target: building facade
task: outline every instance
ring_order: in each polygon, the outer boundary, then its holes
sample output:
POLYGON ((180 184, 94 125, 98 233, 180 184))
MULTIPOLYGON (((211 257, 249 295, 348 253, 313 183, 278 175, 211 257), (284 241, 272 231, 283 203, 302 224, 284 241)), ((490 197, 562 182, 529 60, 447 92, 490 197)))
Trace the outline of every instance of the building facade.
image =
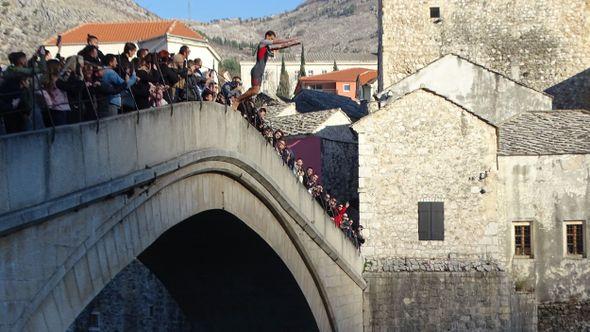
MULTIPOLYGON (((360 67, 375 70, 377 70, 377 56, 372 54, 352 54, 318 53, 305 53, 306 62, 305 66, 307 76, 311 76, 321 74, 326 74, 334 71, 334 63, 336 63, 337 69, 342 70, 360 67)), ((280 79, 282 60, 284 56, 286 70, 289 76, 291 90, 293 94, 297 85, 301 61, 300 60, 301 55, 296 53, 287 53, 281 54, 277 52, 274 58, 268 60, 262 87, 262 91, 270 95, 275 95, 277 90, 280 79)), ((243 80, 245 89, 251 88, 250 72, 255 63, 253 60, 240 61, 241 71, 241 76, 243 80)))
POLYGON ((388 87, 445 54, 453 53, 459 55, 541 91, 546 91, 554 96, 556 108, 590 108, 590 2, 583 0, 566 1, 560 0, 526 1, 502 0, 487 1, 481 0, 472 1, 458 0, 443 1, 431 0, 406 1, 402 0, 379 0, 380 60, 381 88, 388 87))
POLYGON ((529 87, 501 73, 454 54, 440 57, 402 78, 378 95, 379 108, 353 125, 359 139, 359 184, 360 218, 367 236, 365 277, 369 282, 366 298, 365 327, 369 330, 535 330, 543 328, 558 330, 582 330, 590 327, 590 321, 578 313, 590 310, 590 291, 587 224, 590 201, 590 112, 583 110, 553 110, 556 97, 529 87))
POLYGON ((377 71, 364 68, 353 68, 349 69, 335 71, 328 73, 311 76, 301 77, 298 82, 295 91, 296 94, 305 89, 317 90, 342 96, 348 97, 355 100, 370 100, 374 86, 377 80, 377 71))

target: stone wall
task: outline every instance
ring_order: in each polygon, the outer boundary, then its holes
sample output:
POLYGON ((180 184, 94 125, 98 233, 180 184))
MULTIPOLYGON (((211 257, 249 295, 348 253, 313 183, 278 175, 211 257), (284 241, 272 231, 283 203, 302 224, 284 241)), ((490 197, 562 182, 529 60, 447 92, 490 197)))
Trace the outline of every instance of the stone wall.
POLYGON ((586 331, 590 330, 590 301, 584 301, 582 302, 573 302, 547 303, 539 305, 538 310, 538 317, 539 321, 538 328, 538 332, 561 331, 586 331))
POLYGON ((424 90, 417 90, 361 120, 353 126, 359 135, 359 186, 361 223, 365 226, 366 243, 364 252, 367 257, 385 256, 389 257, 446 258, 450 255, 467 256, 473 259, 485 259, 502 260, 501 226, 496 216, 496 133, 494 128, 462 108, 439 96, 424 90), (418 241, 418 203, 422 201, 444 202, 445 226, 444 241, 418 241), (480 181, 479 176, 487 172, 487 177, 480 181))
POLYGON ((102 331, 132 331, 149 330, 154 331, 158 330, 173 331, 189 331, 193 330, 190 322, 165 287, 150 270, 136 259, 131 264, 121 271, 99 294, 84 310, 70 327, 67 332, 82 331, 88 331, 90 327, 97 327, 102 331), (94 313, 99 313, 99 326, 92 326, 90 316, 94 313))
POLYGON ((590 299, 590 262, 587 257, 588 253, 588 222, 590 218, 590 155, 557 155, 553 156, 499 156, 500 181, 502 190, 499 196, 502 203, 499 207, 502 222, 508 225, 518 221, 530 221, 532 225, 532 259, 513 258, 514 248, 511 230, 505 233, 506 241, 509 245, 505 248, 506 256, 510 258, 509 268, 517 282, 527 288, 534 289, 540 302, 564 302, 590 299), (582 257, 567 257, 565 251, 564 221, 585 221, 584 234, 586 256, 582 257))
POLYGON ((399 264, 395 261, 372 261, 372 266, 367 266, 365 274, 369 286, 365 292, 365 331, 479 331, 484 330, 507 331, 515 330, 524 331, 533 331, 536 323, 536 313, 534 301, 530 301, 528 296, 514 293, 512 284, 508 275, 490 264, 479 262, 452 262, 449 266, 460 266, 461 272, 438 271, 434 266, 438 262, 423 260, 412 260, 418 264, 413 269, 411 265, 406 265, 407 269, 403 272, 393 271, 387 267, 399 264), (481 266, 489 267, 490 272, 482 271, 481 266), (430 264, 433 268, 424 268, 430 264))
POLYGON ((326 139, 322 139, 321 145, 322 165, 322 180, 327 191, 341 201, 349 201, 358 208, 358 144, 351 142, 342 142, 326 139))
POLYGON ((590 70, 590 16, 590 3, 585 0, 549 0, 533 1, 499 0, 490 1, 478 0, 418 0, 414 1, 398 0, 380 0, 381 34, 380 39, 382 78, 382 87, 389 86, 443 55, 453 53, 463 56, 475 62, 497 71, 538 90, 547 91, 556 96, 554 107, 559 108, 590 108, 590 70), (430 19, 429 7, 439 7, 442 19, 430 19))

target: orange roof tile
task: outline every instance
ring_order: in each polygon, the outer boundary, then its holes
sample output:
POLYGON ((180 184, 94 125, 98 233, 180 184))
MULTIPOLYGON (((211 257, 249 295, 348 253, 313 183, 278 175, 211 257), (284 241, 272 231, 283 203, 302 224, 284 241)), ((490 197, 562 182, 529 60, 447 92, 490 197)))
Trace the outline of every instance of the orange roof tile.
POLYGON ((378 72, 375 70, 367 70, 367 71, 359 75, 359 82, 361 86, 363 85, 370 84, 374 83, 377 80, 378 76, 378 72))
POLYGON ((347 69, 328 73, 324 74, 311 76, 301 77, 300 80, 302 82, 323 82, 327 81, 332 82, 356 82, 359 76, 368 72, 375 72, 375 76, 377 73, 377 71, 364 68, 350 68, 352 69, 347 69))
MULTIPOLYGON (((97 36, 100 43, 108 43, 131 42, 147 40, 168 34, 188 38, 199 40, 205 40, 203 36, 190 28, 182 22, 175 20, 170 21, 139 21, 106 23, 85 23, 67 31, 62 34, 62 45, 73 44, 86 44, 87 35, 89 34, 97 36)), ((45 44, 56 44, 57 36, 47 40, 45 44)))

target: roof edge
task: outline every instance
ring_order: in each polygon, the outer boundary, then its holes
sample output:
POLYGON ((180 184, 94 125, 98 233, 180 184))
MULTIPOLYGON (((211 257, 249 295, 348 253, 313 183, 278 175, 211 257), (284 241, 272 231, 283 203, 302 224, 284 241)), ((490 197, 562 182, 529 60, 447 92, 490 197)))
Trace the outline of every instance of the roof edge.
MULTIPOLYGON (((404 98, 409 95, 414 93, 418 91, 424 91, 441 98, 460 108, 465 111, 474 116, 483 122, 497 129, 499 128, 499 126, 483 118, 479 115, 472 111, 468 109, 464 106, 430 89, 423 87, 421 87, 416 89, 412 90, 389 101, 389 103, 398 101, 404 98)), ((383 107, 375 111, 362 118, 352 125, 353 129, 359 124, 363 123, 365 119, 377 113, 382 112, 384 107, 383 107)))
POLYGON ((410 77, 415 75, 428 67, 444 58, 449 56, 453 56, 465 61, 473 65, 483 69, 493 74, 498 75, 518 85, 538 93, 545 95, 553 100, 555 97, 543 91, 540 91, 525 84, 509 77, 506 75, 482 65, 455 53, 451 52, 441 56, 425 65, 421 68, 399 80, 385 88, 379 93, 377 95, 378 99, 382 96, 387 92, 391 90, 391 88, 397 85, 406 79, 410 77))

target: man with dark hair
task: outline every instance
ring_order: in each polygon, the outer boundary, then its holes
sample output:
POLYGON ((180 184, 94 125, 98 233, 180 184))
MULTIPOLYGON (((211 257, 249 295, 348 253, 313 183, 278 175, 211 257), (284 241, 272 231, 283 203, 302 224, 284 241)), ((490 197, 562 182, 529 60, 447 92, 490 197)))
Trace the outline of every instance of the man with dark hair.
POLYGON ((126 74, 124 79, 120 77, 116 70, 118 67, 117 57, 112 54, 107 54, 105 57, 105 62, 107 63, 107 67, 102 75, 102 79, 101 83, 105 89, 115 89, 116 92, 108 95, 107 99, 109 104, 107 114, 101 114, 101 116, 110 116, 117 115, 122 106, 121 91, 129 88, 135 84, 136 80, 135 72, 132 72, 131 76, 126 74))
POLYGON ((97 37, 93 35, 89 34, 87 36, 87 46, 77 54, 86 57, 85 54, 87 54, 92 48, 96 48, 97 58, 101 64, 104 64, 105 58, 104 54, 99 50, 99 41, 97 37))
POLYGON ((185 61, 187 61, 191 51, 190 50, 188 46, 184 45, 180 48, 180 49, 178 53, 174 55, 173 62, 173 67, 178 71, 184 68, 185 68, 185 61))
POLYGON ((263 130, 266 126, 266 118, 267 112, 266 108, 263 107, 259 109, 254 118, 254 125, 261 133, 263 130))
POLYGON ((124 53, 120 55, 118 59, 119 63, 119 73, 122 78, 124 78, 126 74, 131 74, 134 68, 132 64, 132 60, 137 52, 137 47, 134 43, 128 42, 124 45, 124 53))
POLYGON ((222 94, 225 98, 226 104, 231 105, 231 101, 234 97, 238 97, 242 94, 241 93, 240 89, 242 85, 241 78, 238 76, 234 76, 231 81, 227 82, 223 84, 221 90, 222 94))
POLYGON ((309 185, 312 181, 312 178, 314 174, 314 170, 313 167, 308 167, 306 170, 304 175, 303 176, 303 183, 307 190, 308 189, 310 188, 309 185))
POLYGON ((268 30, 265 35, 265 39, 261 41, 258 45, 256 53, 256 63, 251 72, 251 83, 252 87, 238 98, 238 103, 248 99, 260 93, 263 78, 268 58, 274 56, 274 51, 291 47, 301 43, 294 38, 282 40, 276 39, 276 32, 268 30))
POLYGON ((208 89, 205 89, 202 94, 202 100, 207 102, 211 102, 215 100, 215 96, 216 97, 214 92, 208 89))
POLYGON ((40 81, 36 75, 46 72, 45 47, 39 47, 29 62, 24 52, 15 52, 8 55, 10 65, 3 74, 4 81, 0 90, 0 98, 4 99, 5 104, 11 105, 10 109, 0 111, 12 111, 4 117, 6 132, 11 133, 44 128, 41 105, 36 103, 31 90, 33 87, 36 92, 40 92, 40 81))
MULTIPOLYGON (((134 43, 128 42, 124 44, 124 49, 123 54, 118 56, 118 66, 117 70, 121 78, 124 79, 127 75, 131 76, 134 71, 135 73, 135 68, 133 65, 132 61, 135 56, 137 52, 137 47, 134 43)), ((130 89, 126 89, 121 93, 122 101, 122 107, 123 111, 127 112, 135 110, 139 110, 134 97, 130 89)))
POLYGON ((84 61, 90 63, 95 66, 99 66, 103 64, 103 62, 104 56, 101 60, 100 56, 101 54, 97 47, 96 47, 92 45, 88 45, 78 53, 78 55, 83 57, 84 61))

